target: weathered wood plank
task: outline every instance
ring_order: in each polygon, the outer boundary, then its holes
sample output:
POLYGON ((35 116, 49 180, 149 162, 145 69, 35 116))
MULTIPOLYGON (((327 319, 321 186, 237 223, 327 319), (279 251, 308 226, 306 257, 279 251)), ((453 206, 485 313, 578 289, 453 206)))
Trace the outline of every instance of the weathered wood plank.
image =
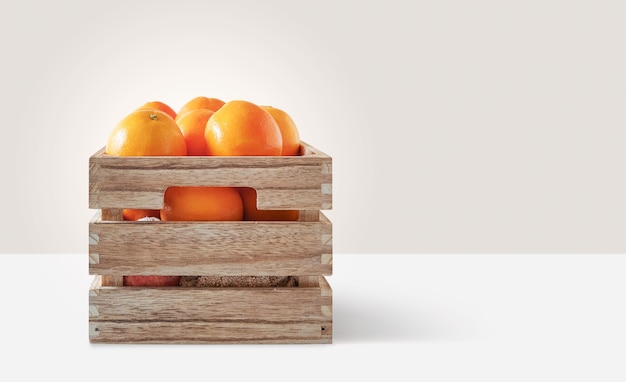
POLYGON ((100 287, 91 291, 89 299, 90 311, 99 312, 89 318, 94 321, 251 321, 291 322, 296 321, 328 321, 328 316, 323 313, 321 306, 332 306, 332 296, 323 295, 320 288, 296 287, 264 288, 219 287, 215 288, 203 287, 160 287, 156 288, 140 287, 100 287))
POLYGON ((165 344, 169 343, 178 344, 252 344, 256 343, 283 344, 309 343, 328 344, 332 342, 332 323, 310 322, 281 323, 269 322, 186 322, 182 321, 170 322, 159 321, 155 322, 108 322, 91 322, 89 327, 90 339, 91 343, 106 343, 165 344))
MULTIPOLYGON (((300 274, 298 277, 298 281, 300 286, 305 286, 312 287, 319 286, 319 276, 315 274, 311 275, 304 275, 300 274)), ((307 222, 315 221, 319 221, 321 214, 319 210, 305 210, 299 212, 299 221, 307 222)), ((323 240, 324 233, 320 233, 320 242, 324 245, 324 238, 323 240)), ((320 256, 320 262, 322 259, 320 256)))
POLYGON ((252 275, 332 275, 332 244, 328 239, 332 232, 332 223, 325 217, 316 222, 258 222, 254 221, 234 222, 139 222, 129 221, 115 222, 94 220, 89 225, 90 244, 89 249, 89 270, 91 274, 128 275, 252 275))
POLYGON ((103 287, 99 276, 96 276, 90 289, 89 298, 89 329, 90 341, 94 343, 306 343, 332 343, 332 291, 325 277, 320 277, 319 287, 247 288, 160 287, 156 288, 126 287, 103 287))
POLYGON ((102 149, 90 157, 89 178, 89 208, 95 209, 108 208, 135 208, 160 209, 163 205, 163 194, 169 186, 228 186, 251 187, 256 189, 259 200, 258 204, 260 209, 332 209, 332 158, 312 148, 304 142, 304 156, 272 156, 238 157, 216 156, 126 157, 107 156, 102 149))

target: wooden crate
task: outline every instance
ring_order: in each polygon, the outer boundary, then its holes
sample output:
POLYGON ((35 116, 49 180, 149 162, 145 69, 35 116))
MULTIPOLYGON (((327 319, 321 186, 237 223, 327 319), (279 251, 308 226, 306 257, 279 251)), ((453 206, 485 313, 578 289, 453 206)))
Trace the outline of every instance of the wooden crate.
POLYGON ((89 207, 98 210, 89 224, 89 273, 95 276, 89 295, 90 342, 131 343, 332 343, 332 290, 325 277, 332 274, 332 224, 321 211, 332 208, 332 158, 303 142, 300 156, 286 157, 117 157, 105 155, 103 148, 89 158, 89 207), (169 186, 219 186, 252 187, 257 190, 259 209, 300 209, 300 221, 178 222, 143 222, 122 220, 122 208, 160 209, 163 205, 163 194, 169 186), (298 287, 128 287, 122 285, 122 275, 239 276, 297 276, 298 287))

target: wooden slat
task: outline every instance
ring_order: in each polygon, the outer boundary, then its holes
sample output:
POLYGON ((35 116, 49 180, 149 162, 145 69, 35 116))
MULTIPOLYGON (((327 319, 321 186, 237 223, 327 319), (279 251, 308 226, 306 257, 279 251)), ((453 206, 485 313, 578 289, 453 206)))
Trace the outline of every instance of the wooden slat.
POLYGON ((319 221, 320 217, 320 211, 318 210, 301 210, 299 214, 299 221, 311 221, 316 222, 314 221, 319 221))
POLYGON ((332 343, 332 291, 326 279, 321 277, 319 283, 320 287, 242 288, 163 287, 159 288, 124 287, 102 287, 100 276, 96 276, 89 292, 89 333, 91 342, 114 343, 332 343))
POLYGON ((123 219, 123 214, 122 209, 118 208, 105 208, 101 210, 101 220, 114 221, 122 221, 123 219))
POLYGON ((257 189, 259 209, 316 209, 323 210, 332 208, 332 158, 311 148, 305 143, 304 156, 284 156, 231 157, 225 156, 118 157, 105 155, 102 149, 90 157, 89 178, 89 208, 95 209, 110 208, 135 208, 160 209, 163 205, 163 195, 168 186, 232 186, 251 187, 257 189))
POLYGON ((182 321, 170 322, 159 321, 155 322, 90 322, 90 339, 91 343, 124 343, 147 344, 258 344, 295 344, 299 343, 314 344, 328 344, 332 342, 332 324, 315 322, 276 323, 270 322, 186 322, 182 321))
POLYGON ((89 269, 91 274, 128 275, 259 275, 330 275, 332 271, 332 244, 328 239, 332 232, 332 224, 324 217, 316 222, 139 222, 130 221, 114 222, 92 221, 89 225, 90 242, 89 253, 90 258, 89 269))
MULTIPOLYGON (((100 214, 101 219, 105 220, 116 221, 123 221, 123 216, 122 209, 114 208, 108 209, 101 209, 100 214)), ((123 286, 123 275, 115 275, 107 274, 102 276, 101 284, 105 286, 123 286)), ((90 233, 90 247, 95 244, 97 247, 99 240, 99 235, 90 233)), ((97 251, 93 252, 90 252, 90 264, 95 262, 96 264, 99 260, 99 255, 97 251)), ((94 217, 91 222, 93 223, 97 221, 94 217)))
MULTIPOLYGON (((304 210, 299 212, 299 221, 309 222, 314 221, 319 221, 320 217, 320 210, 304 210)), ((298 280, 300 286, 305 286, 310 287, 319 286, 319 275, 306 275, 299 275, 298 280)), ((320 233, 320 237, 322 237, 324 233, 320 233)), ((323 238, 319 240, 323 243, 323 238)))
POLYGON ((102 275, 102 282, 103 286, 123 286, 123 276, 121 275, 102 275))
POLYGON ((113 288, 99 287, 90 294, 89 303, 99 314, 91 318, 94 321, 151 321, 155 320, 166 321, 260 321, 282 322, 303 321, 326 321, 328 317, 323 314, 320 307, 332 305, 332 296, 322 295, 320 288, 297 287, 255 288, 219 287, 215 288, 203 287, 119 287, 113 288))

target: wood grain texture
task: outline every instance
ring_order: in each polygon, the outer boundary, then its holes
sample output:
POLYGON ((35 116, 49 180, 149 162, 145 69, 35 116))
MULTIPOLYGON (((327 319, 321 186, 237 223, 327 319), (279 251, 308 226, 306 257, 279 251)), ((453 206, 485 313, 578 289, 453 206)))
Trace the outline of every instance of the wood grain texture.
POLYGON ((323 324, 316 322, 275 323, 271 322, 189 322, 182 321, 170 322, 161 321, 150 322, 90 322, 90 343, 109 343, 156 344, 299 344, 332 344, 332 324, 323 324))
POLYGON ((321 277, 317 287, 249 288, 222 288, 170 287, 152 288, 130 287, 104 287, 97 275, 89 292, 89 304, 90 342, 130 343, 332 343, 332 291, 326 279, 321 277))
POLYGON ((89 223, 89 234, 90 238, 89 253, 90 258, 89 267, 90 274, 125 275, 179 275, 183 276, 208 275, 332 275, 332 244, 328 238, 332 233, 332 223, 321 213, 318 222, 307 221, 281 222, 159 222, 105 221, 94 219, 89 223))
POLYGON ((103 286, 123 286, 123 275, 112 275, 106 274, 108 275, 102 275, 102 282, 103 286))
MULTIPOLYGON (((102 209, 91 219, 90 223, 95 223, 101 220, 122 221, 123 217, 122 209, 102 209)), ((113 275, 107 274, 102 276, 102 285, 109 286, 123 286, 123 275, 113 275)), ((96 233, 89 233, 89 243, 90 247, 99 245, 100 236, 96 233)), ((89 253, 89 264, 98 264, 100 261, 99 253, 95 251, 89 253)))
POLYGON ((105 155, 103 148, 89 158, 89 207, 99 210, 89 224, 89 272, 96 275, 89 292, 89 337, 91 342, 114 343, 332 343, 332 324, 333 316, 332 289, 323 275, 332 275, 332 224, 320 210, 332 209, 332 157, 303 142, 300 156, 288 157, 116 157, 105 155), (300 220, 293 222, 141 222, 123 221, 122 208, 162 209, 164 191, 171 186, 229 186, 252 187, 257 189, 258 209, 300 209, 300 220), (299 286, 278 288, 128 287, 122 286, 122 275, 237 276, 254 275, 259 276, 298 275, 299 286))
POLYGON ((163 194, 169 186, 232 186, 251 187, 257 190, 259 209, 275 209, 326 210, 332 208, 332 158, 303 142, 302 156, 257 156, 253 157, 203 156, 160 157, 118 157, 105 155, 103 148, 89 158, 89 208, 95 209, 118 208, 136 208, 159 209, 163 207, 163 194))
MULTIPOLYGON (((320 211, 316 210, 304 210, 299 212, 299 221, 314 222, 319 220, 321 215, 324 215, 320 211)), ((316 275, 298 275, 298 282, 300 286, 304 286, 311 287, 318 286, 319 277, 316 275)), ((325 244, 325 238, 329 233, 332 229, 328 229, 328 230, 320 235, 321 240, 322 244, 325 244)), ((324 258, 320 257, 321 263, 328 263, 328 259, 325 257, 324 258)), ((322 256, 325 256, 323 253, 322 256)))
POLYGON ((123 209, 119 208, 105 208, 101 210, 101 215, 100 219, 102 220, 121 221, 123 220, 123 209))
POLYGON ((315 321, 323 321, 327 318, 322 314, 321 305, 332 305, 332 296, 322 295, 321 287, 258 287, 254 288, 232 287, 109 287, 102 286, 94 290, 89 299, 89 304, 96 307, 100 314, 94 320, 132 321, 151 320, 174 321, 179 320, 190 321, 201 320, 214 321, 233 320, 256 321, 283 321, 287 322, 300 320, 315 321))

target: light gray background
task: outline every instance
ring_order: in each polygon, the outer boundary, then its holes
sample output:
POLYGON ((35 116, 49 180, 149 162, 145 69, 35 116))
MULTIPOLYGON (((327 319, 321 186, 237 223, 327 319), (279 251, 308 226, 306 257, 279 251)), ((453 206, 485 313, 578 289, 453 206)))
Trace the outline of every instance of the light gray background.
POLYGON ((333 156, 334 209, 328 212, 334 227, 334 251, 339 253, 540 252, 626 252, 626 151, 626 112, 626 5, 620 1, 337 1, 294 2, 282 1, 176 1, 49 1, 3 2, 0 14, 0 109, 2 113, 0 212, 0 253, 81 253, 87 251, 87 223, 95 211, 88 210, 88 157, 105 144, 109 131, 128 112, 148 100, 162 100, 177 109, 187 100, 199 95, 248 100, 285 109, 297 123, 303 139, 333 156))

